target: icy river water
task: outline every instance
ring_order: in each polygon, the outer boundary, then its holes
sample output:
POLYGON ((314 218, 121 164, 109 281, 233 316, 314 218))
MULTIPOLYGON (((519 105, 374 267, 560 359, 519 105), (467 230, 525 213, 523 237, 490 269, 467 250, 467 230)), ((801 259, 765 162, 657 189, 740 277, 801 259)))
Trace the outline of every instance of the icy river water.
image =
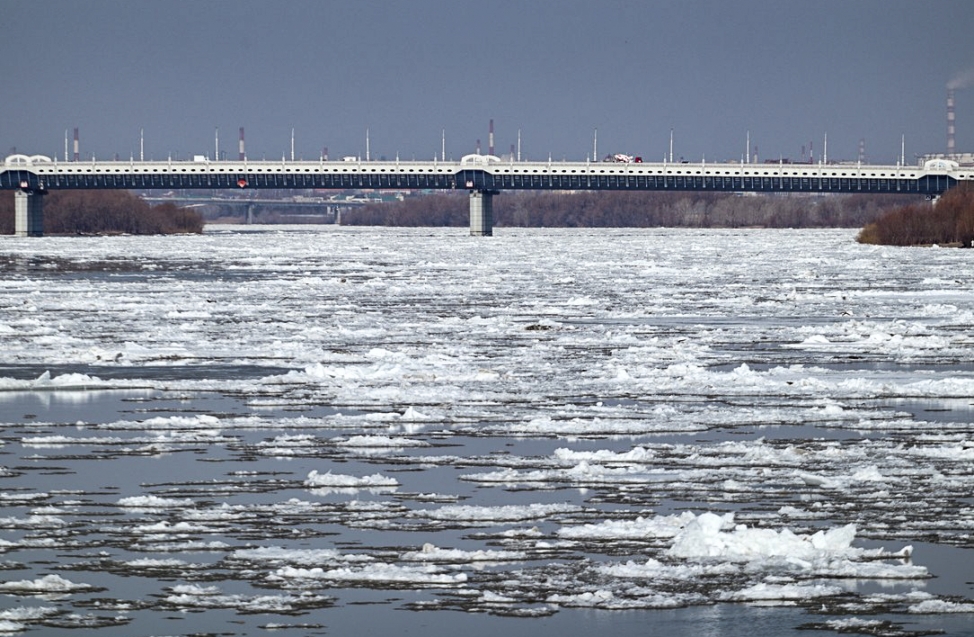
POLYGON ((848 230, 498 230, 493 238, 471 238, 464 229, 215 226, 201 236, 0 238, 0 634, 132 636, 169 635, 620 635, 713 636, 974 634, 974 291, 970 250, 861 247, 848 230))

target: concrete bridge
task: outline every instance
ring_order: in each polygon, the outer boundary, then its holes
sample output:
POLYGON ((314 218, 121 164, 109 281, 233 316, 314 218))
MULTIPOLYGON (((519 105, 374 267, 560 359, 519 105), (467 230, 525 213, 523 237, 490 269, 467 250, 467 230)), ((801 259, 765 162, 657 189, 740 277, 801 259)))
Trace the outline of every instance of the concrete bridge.
POLYGON ((492 235, 493 224, 492 196, 504 190, 601 190, 900 194, 936 197, 959 183, 974 180, 974 168, 963 168, 948 160, 931 160, 922 165, 694 163, 590 162, 519 162, 486 155, 467 155, 458 162, 426 161, 210 161, 199 157, 196 161, 61 162, 42 156, 11 155, 0 168, 0 190, 16 191, 16 233, 21 236, 40 236, 43 232, 43 194, 54 189, 295 189, 460 190, 469 192, 470 233, 476 236, 492 235))

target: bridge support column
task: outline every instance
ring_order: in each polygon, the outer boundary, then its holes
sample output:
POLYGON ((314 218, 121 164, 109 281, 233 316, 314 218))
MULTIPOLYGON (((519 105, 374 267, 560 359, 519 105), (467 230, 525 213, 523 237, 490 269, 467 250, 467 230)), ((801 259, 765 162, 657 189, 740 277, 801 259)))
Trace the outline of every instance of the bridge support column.
POLYGON ((469 200, 469 209, 470 231, 470 236, 492 236, 493 220, 493 211, 492 198, 496 191, 482 190, 470 191, 469 200))
POLYGON ((246 224, 253 224, 254 216, 254 212, 255 204, 251 203, 247 205, 246 218, 246 224))
POLYGON ((43 197, 46 193, 45 191, 23 190, 18 190, 14 192, 15 200, 15 235, 21 237, 38 237, 43 236, 43 197))

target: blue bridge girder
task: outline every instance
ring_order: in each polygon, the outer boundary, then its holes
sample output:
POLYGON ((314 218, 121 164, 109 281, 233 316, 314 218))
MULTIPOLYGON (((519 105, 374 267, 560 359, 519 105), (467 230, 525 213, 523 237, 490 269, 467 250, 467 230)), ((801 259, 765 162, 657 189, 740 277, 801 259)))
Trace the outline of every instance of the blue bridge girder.
POLYGON ((957 184, 957 179, 948 175, 926 175, 919 177, 886 177, 870 178, 819 176, 775 176, 660 174, 513 174, 498 175, 475 171, 463 171, 462 178, 467 188, 482 190, 615 190, 642 191, 767 192, 903 194, 938 195, 957 184))

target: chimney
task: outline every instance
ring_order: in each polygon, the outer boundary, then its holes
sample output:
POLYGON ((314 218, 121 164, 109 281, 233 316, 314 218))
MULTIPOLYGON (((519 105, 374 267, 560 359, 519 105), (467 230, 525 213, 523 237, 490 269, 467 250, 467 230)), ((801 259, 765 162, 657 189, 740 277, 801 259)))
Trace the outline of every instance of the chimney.
POLYGON ((955 154, 955 106, 954 89, 950 88, 947 92, 947 155, 951 156, 955 154))
POLYGON ((239 130, 238 155, 238 161, 244 161, 246 157, 245 152, 245 142, 244 127, 240 127, 239 130))

